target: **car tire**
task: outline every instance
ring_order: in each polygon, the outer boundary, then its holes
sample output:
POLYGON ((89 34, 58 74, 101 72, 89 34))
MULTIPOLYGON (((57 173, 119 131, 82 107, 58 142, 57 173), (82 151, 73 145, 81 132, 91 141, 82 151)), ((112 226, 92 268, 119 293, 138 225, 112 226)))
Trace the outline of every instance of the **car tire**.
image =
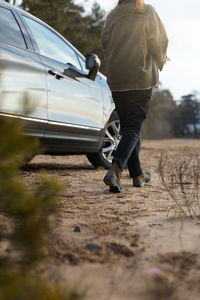
POLYGON ((101 167, 105 167, 103 168, 108 169, 111 167, 113 155, 118 145, 121 138, 120 131, 120 124, 119 117, 116 111, 114 111, 109 120, 105 128, 104 135, 104 139, 101 150, 97 153, 89 153, 88 152, 87 157, 91 164, 96 168, 101 167))

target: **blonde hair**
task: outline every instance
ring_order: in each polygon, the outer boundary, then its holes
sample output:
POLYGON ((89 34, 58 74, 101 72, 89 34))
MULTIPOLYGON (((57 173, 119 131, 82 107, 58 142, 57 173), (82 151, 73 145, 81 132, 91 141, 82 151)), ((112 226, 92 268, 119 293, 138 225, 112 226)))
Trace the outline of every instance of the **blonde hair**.
POLYGON ((142 13, 144 10, 144 0, 136 0, 136 4, 134 8, 134 13, 142 13))

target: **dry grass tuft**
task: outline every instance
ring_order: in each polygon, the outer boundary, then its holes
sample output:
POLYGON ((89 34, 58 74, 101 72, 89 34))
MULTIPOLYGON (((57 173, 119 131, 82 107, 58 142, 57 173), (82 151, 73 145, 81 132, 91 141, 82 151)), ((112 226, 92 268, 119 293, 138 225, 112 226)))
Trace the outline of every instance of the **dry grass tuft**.
POLYGON ((171 158, 164 154, 162 154, 160 158, 159 165, 159 172, 163 186, 170 196, 174 202, 174 206, 171 206, 168 213, 172 210, 180 216, 188 217, 188 216, 192 218, 196 217, 200 217, 200 157, 197 155, 193 155, 185 157, 171 157, 171 158))

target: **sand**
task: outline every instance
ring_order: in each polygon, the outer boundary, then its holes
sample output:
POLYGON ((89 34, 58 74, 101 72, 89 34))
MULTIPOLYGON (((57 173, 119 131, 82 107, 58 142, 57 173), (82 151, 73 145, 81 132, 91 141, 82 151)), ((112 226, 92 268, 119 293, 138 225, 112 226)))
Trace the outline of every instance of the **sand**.
POLYGON ((200 140, 186 140, 172 139, 157 141, 143 141, 141 156, 143 169, 152 172, 152 181, 142 189, 132 187, 132 180, 129 179, 127 170, 123 172, 122 183, 125 191, 121 194, 111 194, 102 181, 106 170, 93 168, 85 156, 65 156, 61 157, 40 155, 34 158, 22 172, 22 177, 31 185, 40 172, 45 172, 49 176, 55 175, 64 185, 64 189, 60 198, 61 206, 59 219, 53 222, 53 231, 49 237, 51 244, 49 248, 49 258, 40 269, 49 279, 67 285, 74 286, 81 290, 86 290, 86 299, 97 300, 120 300, 167 299, 200 300, 200 219, 182 217, 175 211, 169 209, 175 205, 173 200, 165 189, 161 182, 158 170, 158 163, 162 152, 177 158, 183 155, 188 157, 195 153, 198 155, 200 147, 200 140))

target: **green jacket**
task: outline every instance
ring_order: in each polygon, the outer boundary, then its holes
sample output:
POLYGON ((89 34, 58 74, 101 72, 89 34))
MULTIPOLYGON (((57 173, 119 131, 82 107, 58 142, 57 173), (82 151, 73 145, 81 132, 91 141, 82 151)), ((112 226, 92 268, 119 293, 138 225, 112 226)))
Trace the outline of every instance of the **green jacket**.
POLYGON ((143 90, 158 86, 159 80, 158 68, 161 71, 167 60, 166 52, 168 45, 168 40, 166 32, 162 23, 153 6, 144 4, 144 12, 140 14, 134 14, 133 9, 135 4, 135 0, 124 0, 123 3, 117 5, 108 16, 106 23, 102 32, 102 44, 106 67, 106 73, 109 85, 111 89, 120 91, 125 90, 143 90))

